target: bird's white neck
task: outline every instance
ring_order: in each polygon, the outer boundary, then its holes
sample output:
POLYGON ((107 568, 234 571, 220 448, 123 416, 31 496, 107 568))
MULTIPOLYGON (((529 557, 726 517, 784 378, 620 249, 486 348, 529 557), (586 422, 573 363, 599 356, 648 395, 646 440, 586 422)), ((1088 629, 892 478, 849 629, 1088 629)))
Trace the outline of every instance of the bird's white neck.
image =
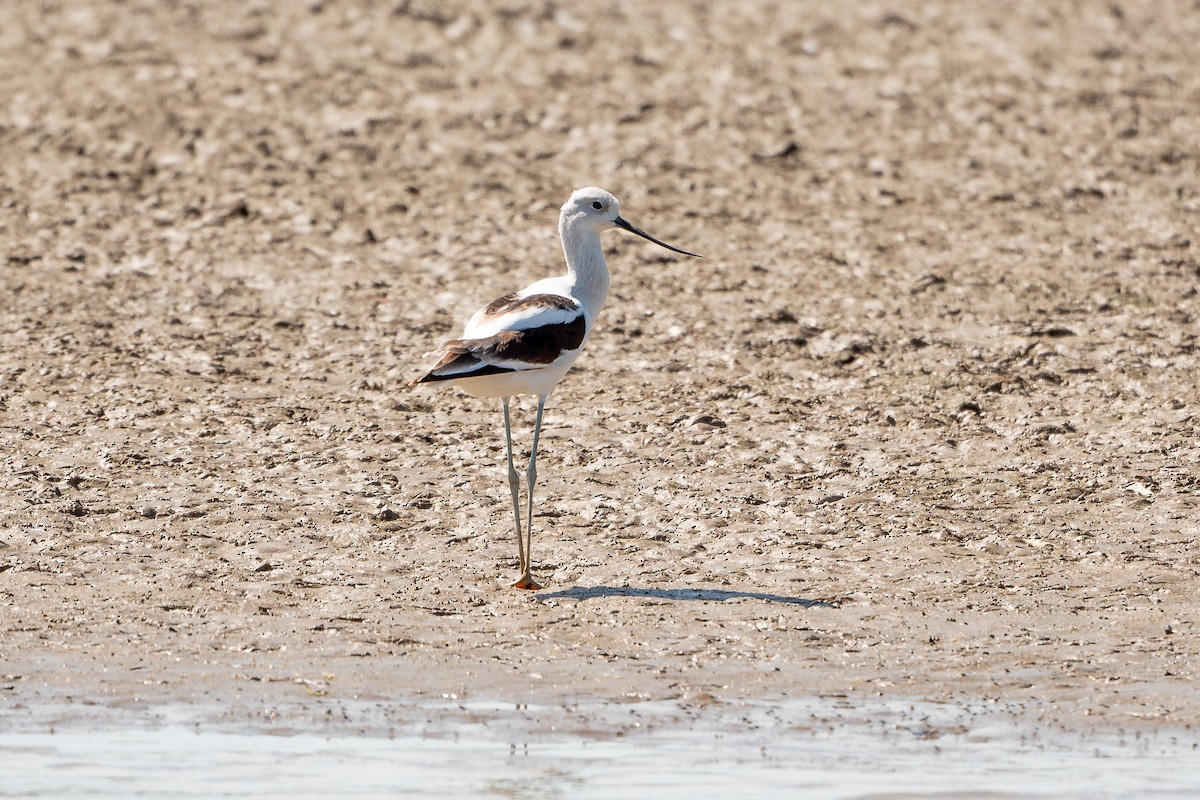
POLYGON ((572 294, 583 304, 590 319, 595 319, 604 303, 610 286, 610 275, 604 256, 599 232, 582 220, 573 218, 565 213, 560 218, 559 230, 567 266, 567 277, 572 289, 572 294))

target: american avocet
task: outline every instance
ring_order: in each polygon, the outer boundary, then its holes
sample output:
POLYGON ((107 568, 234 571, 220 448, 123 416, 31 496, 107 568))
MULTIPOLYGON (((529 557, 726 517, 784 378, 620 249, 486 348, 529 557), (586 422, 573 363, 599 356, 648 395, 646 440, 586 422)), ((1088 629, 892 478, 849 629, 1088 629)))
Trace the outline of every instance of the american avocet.
POLYGON ((613 227, 622 228, 670 250, 694 257, 700 257, 660 241, 622 219, 617 198, 598 187, 576 190, 561 208, 559 230, 567 266, 566 275, 540 280, 518 292, 505 295, 477 311, 467 323, 461 338, 445 342, 431 356, 439 358, 435 366, 412 384, 443 382, 455 385, 476 397, 499 397, 502 403, 507 451, 508 478, 512 496, 521 574, 514 586, 521 589, 541 589, 531 575, 532 516, 538 442, 545 400, 582 351, 607 295, 611 280, 601 245, 600 232, 613 227), (509 406, 512 395, 535 394, 538 400, 530 458, 526 473, 528 488, 526 538, 522 538, 518 474, 514 466, 509 406))

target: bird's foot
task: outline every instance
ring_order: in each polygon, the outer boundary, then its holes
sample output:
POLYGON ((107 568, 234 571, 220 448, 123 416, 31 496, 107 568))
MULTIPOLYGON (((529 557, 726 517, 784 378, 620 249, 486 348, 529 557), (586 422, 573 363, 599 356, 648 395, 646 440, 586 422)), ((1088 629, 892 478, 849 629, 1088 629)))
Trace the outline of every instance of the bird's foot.
POLYGON ((531 575, 527 570, 513 585, 513 587, 524 590, 535 591, 544 588, 534 580, 531 575))

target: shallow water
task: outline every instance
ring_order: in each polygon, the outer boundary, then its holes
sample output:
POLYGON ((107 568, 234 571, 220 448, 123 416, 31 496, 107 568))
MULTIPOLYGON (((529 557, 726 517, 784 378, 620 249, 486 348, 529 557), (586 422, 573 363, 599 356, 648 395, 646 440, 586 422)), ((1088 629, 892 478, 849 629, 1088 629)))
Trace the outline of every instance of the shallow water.
POLYGON ((1200 796, 1200 751, 1175 737, 1123 739, 1119 737, 1023 737, 1017 728, 994 723, 950 728, 913 725, 914 713, 890 718, 885 725, 838 724, 810 727, 763 724, 764 709, 742 709, 736 726, 683 725, 605 738, 565 735, 527 737, 472 725, 453 726, 440 737, 246 733, 172 724, 154 729, 0 733, 0 798, 177 797, 181 798, 482 797, 660 798, 664 796, 898 800, 902 798, 1189 798, 1200 796))

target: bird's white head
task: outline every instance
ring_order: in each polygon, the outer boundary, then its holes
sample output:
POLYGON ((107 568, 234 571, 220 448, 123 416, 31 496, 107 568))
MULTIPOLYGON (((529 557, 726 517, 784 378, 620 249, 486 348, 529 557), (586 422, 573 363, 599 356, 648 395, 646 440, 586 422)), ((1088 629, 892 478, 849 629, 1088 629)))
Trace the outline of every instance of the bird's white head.
POLYGON ((605 190, 594 187, 588 187, 575 190, 561 209, 560 228, 565 236, 567 229, 589 228, 597 232, 616 227, 626 230, 672 251, 695 257, 701 257, 696 254, 673 246, 659 240, 631 224, 620 216, 620 203, 615 196, 605 190))
POLYGON ((614 227, 616 219, 620 218, 620 205, 616 197, 602 188, 588 187, 575 190, 561 209, 564 222, 570 220, 572 224, 582 224, 599 231, 614 227))

